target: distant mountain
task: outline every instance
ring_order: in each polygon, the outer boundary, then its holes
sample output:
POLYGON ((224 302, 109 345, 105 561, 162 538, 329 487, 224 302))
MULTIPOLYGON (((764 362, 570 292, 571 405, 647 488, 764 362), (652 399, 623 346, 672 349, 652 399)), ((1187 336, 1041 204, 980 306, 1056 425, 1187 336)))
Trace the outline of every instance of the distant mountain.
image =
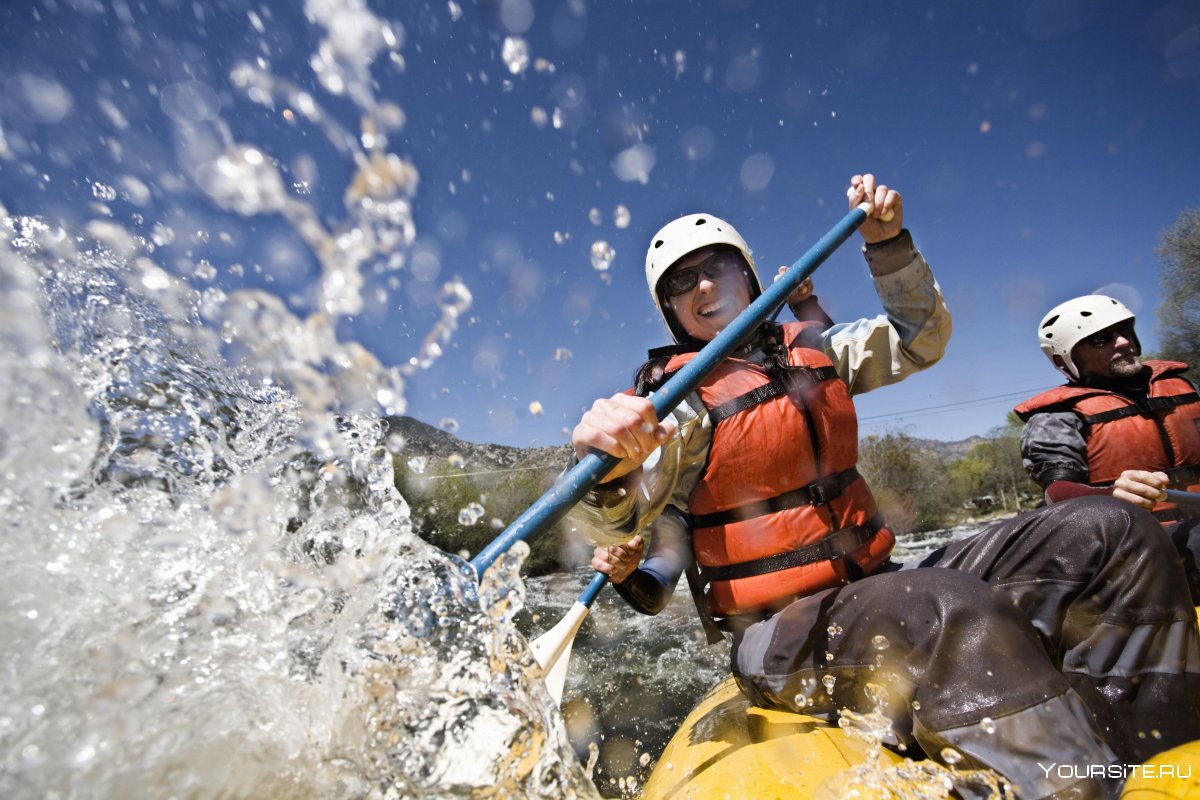
POLYGON ((567 465, 571 450, 570 444, 554 447, 522 448, 496 444, 476 444, 462 440, 443 430, 407 416, 387 418, 390 430, 399 432, 405 438, 405 446, 401 455, 422 456, 429 458, 450 460, 454 455, 463 458, 463 469, 471 471, 541 466, 548 469, 561 470, 567 465))
POLYGON ((953 462, 964 457, 977 445, 989 441, 987 437, 973 436, 966 439, 950 442, 927 439, 912 439, 921 448, 934 452, 942 462, 953 462))
MULTIPOLYGON (((391 430, 400 432, 406 442, 403 453, 439 459, 449 459, 456 454, 464 460, 463 468, 469 470, 540 466, 561 470, 568 462, 571 451, 570 445, 524 448, 495 444, 475 444, 460 439, 445 431, 410 417, 388 417, 391 430)), ((980 436, 973 436, 963 440, 951 442, 928 439, 911 439, 918 447, 933 452, 942 462, 951 462, 966 456, 974 446, 989 440, 980 436)))

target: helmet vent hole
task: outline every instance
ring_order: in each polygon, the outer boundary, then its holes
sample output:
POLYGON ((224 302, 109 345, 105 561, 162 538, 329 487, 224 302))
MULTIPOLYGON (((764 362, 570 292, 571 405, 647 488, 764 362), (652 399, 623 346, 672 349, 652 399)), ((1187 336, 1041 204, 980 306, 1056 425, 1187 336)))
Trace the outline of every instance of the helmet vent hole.
POLYGON ((659 248, 664 244, 664 240, 658 239, 660 240, 655 241, 654 245, 655 249, 659 248))
POLYGON ((696 220, 695 225, 698 226, 706 224, 707 220, 705 218, 701 218, 696 220))
POLYGON ((1086 317, 1092 316, 1092 312, 1088 311, 1084 310, 1086 311, 1081 311, 1081 316, 1086 317))
POLYGON ((1043 329, 1053 326, 1058 320, 1059 316, 1057 315, 1045 321, 1043 325, 1042 324, 1043 329))

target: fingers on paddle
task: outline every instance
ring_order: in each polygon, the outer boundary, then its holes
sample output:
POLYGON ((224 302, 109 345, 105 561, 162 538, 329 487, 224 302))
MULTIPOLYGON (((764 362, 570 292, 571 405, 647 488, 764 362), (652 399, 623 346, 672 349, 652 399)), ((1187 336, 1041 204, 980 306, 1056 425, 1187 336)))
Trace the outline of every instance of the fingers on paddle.
POLYGON ((673 435, 674 425, 660 425, 652 404, 645 398, 622 394, 602 398, 596 401, 572 433, 572 440, 578 454, 581 447, 595 449, 624 460, 633 460, 640 464, 660 443, 673 435))
POLYGON ((850 188, 846 191, 851 206, 857 206, 864 202, 869 203, 872 208, 868 215, 883 222, 891 222, 902 207, 902 199, 899 193, 883 184, 879 184, 872 173, 852 175, 850 188))

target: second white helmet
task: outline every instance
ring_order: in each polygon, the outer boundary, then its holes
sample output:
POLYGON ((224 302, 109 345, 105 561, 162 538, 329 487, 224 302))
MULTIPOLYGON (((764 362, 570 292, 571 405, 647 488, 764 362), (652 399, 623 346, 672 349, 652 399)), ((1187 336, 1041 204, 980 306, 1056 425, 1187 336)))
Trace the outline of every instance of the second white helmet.
POLYGON ((662 299, 658 290, 658 283, 670 267, 686 255, 702 248, 723 245, 730 246, 740 251, 749 266, 750 288, 750 297, 752 301, 762 293, 762 287, 754 268, 754 260, 749 246, 733 226, 718 217, 708 214, 691 214, 679 218, 667 224, 652 237, 645 263, 647 284, 656 306, 662 315, 669 331, 677 343, 688 336, 669 310, 663 308, 662 299))
POLYGON ((1038 328, 1038 338, 1042 350, 1055 366, 1069 378, 1077 380, 1080 376, 1071 354, 1076 345, 1085 338, 1126 320, 1134 321, 1135 315, 1119 301, 1104 295, 1086 295, 1069 300, 1056 306, 1045 315, 1038 328))

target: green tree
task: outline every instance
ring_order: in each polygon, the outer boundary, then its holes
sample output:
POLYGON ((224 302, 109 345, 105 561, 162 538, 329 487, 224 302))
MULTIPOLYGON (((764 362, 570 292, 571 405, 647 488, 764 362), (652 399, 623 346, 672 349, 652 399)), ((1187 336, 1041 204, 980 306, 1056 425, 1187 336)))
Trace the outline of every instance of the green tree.
POLYGON ((935 454, 923 448, 908 434, 894 432, 878 436, 867 436, 860 444, 858 467, 868 481, 889 527, 898 534, 941 527, 956 504, 953 486, 945 466, 935 454))
MULTIPOLYGON (((400 457, 395 462, 395 483, 402 496, 408 501, 415 532, 425 540, 443 550, 470 557, 476 554, 548 489, 556 476, 553 470, 541 468, 522 468, 479 474, 464 473, 449 466, 430 464, 421 472, 416 472, 400 457)), ((535 575, 551 572, 579 561, 580 555, 567 549, 563 522, 528 543, 532 550, 523 567, 526 574, 535 575)))
POLYGON ((1161 347, 1158 356, 1188 363, 1194 375, 1200 366, 1200 208, 1184 210, 1172 226, 1163 232, 1156 251, 1162 262, 1160 285, 1163 300, 1158 310, 1158 317, 1161 347))

